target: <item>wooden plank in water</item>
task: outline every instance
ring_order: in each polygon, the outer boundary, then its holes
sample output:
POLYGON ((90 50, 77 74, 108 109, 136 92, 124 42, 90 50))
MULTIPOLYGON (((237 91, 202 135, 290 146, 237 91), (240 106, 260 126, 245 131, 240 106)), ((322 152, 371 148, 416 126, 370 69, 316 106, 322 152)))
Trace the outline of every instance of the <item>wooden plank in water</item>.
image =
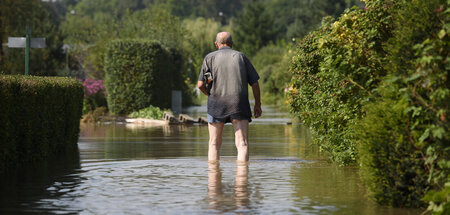
POLYGON ((192 118, 189 116, 185 114, 179 114, 178 120, 182 123, 189 124, 193 124, 194 122, 193 118, 192 118))
POLYGON ((180 123, 171 113, 165 112, 163 114, 163 120, 167 121, 170 124, 176 124, 180 123))
POLYGON ((207 119, 203 117, 199 117, 198 119, 198 123, 201 124, 208 124, 207 119))

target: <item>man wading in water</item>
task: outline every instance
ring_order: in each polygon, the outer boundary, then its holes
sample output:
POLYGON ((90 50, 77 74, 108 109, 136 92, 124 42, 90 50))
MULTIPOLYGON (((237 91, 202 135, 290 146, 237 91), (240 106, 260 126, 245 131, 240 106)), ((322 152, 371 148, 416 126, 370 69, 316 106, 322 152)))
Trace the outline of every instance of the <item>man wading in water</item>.
POLYGON ((242 53, 232 49, 233 41, 230 33, 226 32, 221 32, 217 34, 215 45, 218 50, 208 54, 205 58, 200 73, 198 81, 198 87, 204 94, 208 96, 207 109, 207 115, 209 134, 209 142, 208 161, 219 161, 219 152, 222 142, 222 132, 225 123, 230 122, 233 124, 235 135, 235 142, 238 152, 237 161, 248 161, 249 157, 248 152, 248 127, 251 120, 251 111, 248 96, 248 83, 252 88, 253 94, 255 99, 254 114, 256 118, 260 117, 262 113, 260 98, 260 90, 258 82, 259 76, 247 57, 242 53))

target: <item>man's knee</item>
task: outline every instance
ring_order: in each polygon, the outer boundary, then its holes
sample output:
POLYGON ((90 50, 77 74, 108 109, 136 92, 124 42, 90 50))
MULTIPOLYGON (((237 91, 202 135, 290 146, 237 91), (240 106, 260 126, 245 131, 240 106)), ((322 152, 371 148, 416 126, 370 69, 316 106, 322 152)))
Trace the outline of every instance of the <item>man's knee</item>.
POLYGON ((220 146, 221 144, 221 143, 217 141, 211 141, 213 140, 209 141, 209 145, 212 146, 220 146))
POLYGON ((221 145, 221 137, 210 137, 209 144, 211 146, 220 147, 221 145))
POLYGON ((237 149, 247 149, 248 147, 248 141, 244 139, 237 139, 236 141, 236 145, 237 149))

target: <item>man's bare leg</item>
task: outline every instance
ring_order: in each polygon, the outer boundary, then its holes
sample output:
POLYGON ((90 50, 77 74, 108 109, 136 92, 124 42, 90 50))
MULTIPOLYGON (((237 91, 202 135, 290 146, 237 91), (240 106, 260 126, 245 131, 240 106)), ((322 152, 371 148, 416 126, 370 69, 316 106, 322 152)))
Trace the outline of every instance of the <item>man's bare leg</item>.
POLYGON ((220 122, 218 123, 210 123, 208 124, 209 134, 209 140, 208 159, 210 161, 215 161, 219 160, 220 155, 219 152, 222 142, 222 133, 224 125, 225 124, 220 122))
POLYGON ((240 161, 247 161, 249 160, 249 156, 248 151, 249 151, 248 146, 248 128, 249 124, 248 120, 239 120, 233 119, 233 121, 232 121, 235 133, 235 143, 238 153, 237 160, 240 161))

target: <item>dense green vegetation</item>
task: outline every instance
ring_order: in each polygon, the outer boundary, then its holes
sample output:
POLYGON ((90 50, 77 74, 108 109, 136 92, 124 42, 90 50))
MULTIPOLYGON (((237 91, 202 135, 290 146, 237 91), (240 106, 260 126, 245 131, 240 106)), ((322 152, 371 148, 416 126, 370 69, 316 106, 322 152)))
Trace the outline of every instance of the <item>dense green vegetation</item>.
POLYGON ((324 20, 322 26, 317 30, 309 34, 299 42, 298 52, 293 58, 292 70, 294 77, 292 83, 293 87, 291 91, 291 105, 294 112, 306 123, 312 126, 317 134, 322 150, 329 152, 331 159, 342 164, 348 164, 356 161, 356 145, 352 139, 350 125, 354 124, 354 120, 359 118, 363 112, 361 108, 369 99, 377 85, 386 74, 382 59, 385 52, 381 44, 390 37, 390 15, 385 7, 374 7, 367 10, 356 8, 346 12, 335 22, 328 18, 324 20))
POLYGON ((83 96, 82 84, 78 81, 70 78, 61 78, 22 76, 10 76, 2 75, 0 78, 0 108, 1 106, 0 117, 1 124, 0 131, 0 170, 31 162, 50 158, 59 154, 69 153, 74 150, 77 150, 77 144, 83 96))
MULTIPOLYGON (((268 71, 264 80, 278 80, 279 73, 287 74, 287 67, 276 69, 277 65, 286 65, 290 57, 286 49, 293 38, 300 38, 320 24, 321 17, 329 15, 337 16, 346 8, 360 3, 356 0, 292 1, 285 0, 227 1, 212 0, 208 1, 188 0, 177 1, 171 0, 128 0, 124 1, 114 0, 64 0, 53 2, 44 2, 37 0, 5 0, 5 4, 0 5, 1 42, 6 43, 8 36, 24 36, 27 23, 33 27, 33 37, 47 37, 48 49, 32 49, 31 75, 56 75, 76 77, 83 80, 87 79, 104 80, 104 60, 108 42, 117 39, 135 39, 156 40, 169 48, 178 50, 181 55, 180 61, 183 65, 182 73, 190 87, 194 87, 196 82, 203 58, 207 53, 215 50, 213 43, 217 31, 230 31, 235 37, 235 49, 242 51, 252 60, 256 55, 268 56, 283 49, 285 54, 276 62, 274 57, 271 64, 259 64, 256 69, 268 71)), ((23 73, 23 49, 9 49, 2 46, 0 71, 4 74, 23 73)), ((276 81, 276 87, 273 81, 269 81, 264 99, 269 102, 282 101, 287 82, 276 81)), ((266 83, 262 82, 263 89, 266 83)))
POLYGON ((244 4, 243 11, 233 22, 233 28, 232 32, 235 37, 235 47, 248 55, 254 64, 258 72, 260 72, 263 97, 263 102, 268 103, 284 103, 285 97, 285 90, 289 88, 288 84, 292 75, 289 72, 289 64, 290 64, 296 39, 302 37, 309 31, 319 26, 322 17, 327 16, 336 16, 343 12, 345 8, 351 7, 353 5, 359 5, 360 1, 293 1, 284 0, 280 1, 253 1, 248 4, 244 4))
POLYGON ((83 9, 83 4, 79 3, 75 8, 76 14, 67 14, 66 21, 62 25, 63 32, 69 35, 65 41, 73 46, 72 57, 79 62, 74 69, 85 73, 86 76, 97 79, 104 79, 104 58, 106 54, 106 48, 109 42, 115 39, 139 39, 156 40, 170 48, 181 50, 182 35, 182 29, 180 20, 164 11, 158 10, 141 10, 133 13, 129 12, 124 14, 120 19, 111 14, 99 12, 91 15, 89 10, 85 12, 83 9))
POLYGON ((243 11, 237 18, 235 22, 236 27, 233 29, 233 33, 235 42, 234 47, 245 53, 247 55, 252 56, 269 41, 274 41, 276 34, 276 29, 274 25, 273 17, 269 14, 265 4, 262 2, 252 1, 244 5, 243 11))
POLYGON ((149 107, 130 113, 128 116, 132 118, 138 118, 155 119, 162 119, 163 117, 164 111, 157 107, 150 105, 149 107))
MULTIPOLYGON (((331 159, 341 164, 348 164, 359 161, 362 171, 362 175, 375 199, 380 203, 396 206, 418 207, 424 205, 422 199, 429 190, 444 190, 444 184, 449 181, 449 136, 448 109, 450 98, 448 67, 449 34, 448 21, 449 13, 448 2, 443 0, 423 1, 419 0, 407 1, 367 0, 365 9, 355 8, 347 11, 336 20, 325 19, 321 27, 300 41, 298 51, 293 59, 292 71, 294 75, 290 92, 291 97, 290 101, 293 112, 311 126, 318 136, 316 140, 322 150, 329 153, 331 159)), ((431 191, 426 201, 434 201, 437 214, 441 202, 443 207, 448 207, 448 193, 431 191)))
POLYGON ((158 42, 154 41, 132 40, 115 40, 108 45, 105 60, 105 72, 106 70, 105 83, 109 110, 115 114, 127 114, 147 107, 150 105, 166 108, 170 107, 171 103, 171 90, 183 90, 184 82, 180 70, 181 66, 177 58, 180 55, 174 50, 169 50, 158 42))
POLYGON ((289 82, 293 75, 289 71, 289 65, 290 65, 293 53, 292 50, 295 48, 292 44, 283 42, 277 45, 273 44, 263 47, 253 58, 252 62, 255 68, 258 68, 258 73, 260 76, 260 82, 263 83, 261 87, 262 97, 263 103, 268 104, 277 104, 281 107, 286 107, 285 95, 285 91, 287 90, 289 82))
POLYGON ((417 206, 421 204, 420 199, 426 191, 433 189, 443 189, 445 182, 449 180, 450 162, 449 134, 448 109, 450 102, 450 83, 448 71, 450 31, 445 25, 449 20, 448 2, 436 1, 403 1, 398 3, 399 9, 393 11, 393 36, 385 43, 388 56, 388 61, 385 67, 388 74, 379 87, 379 97, 374 105, 367 107, 366 119, 362 119, 362 128, 354 130, 361 135, 357 141, 362 147, 361 156, 366 156, 361 161, 365 178, 379 201, 386 204, 396 205, 417 206), (382 131, 383 127, 392 130, 389 138, 377 136, 376 131, 382 131), (381 156, 377 151, 385 152, 386 146, 390 147, 385 155, 381 156), (386 118, 397 119, 397 123, 386 121, 386 118), (386 184, 397 184, 402 185, 394 188, 386 184), (404 171, 399 172, 401 166, 406 167, 404 171), (401 178, 398 177, 399 173, 403 173, 401 178), (373 119, 368 125, 369 118, 373 119))
MULTIPOLYGON (((399 0, 367 0, 362 3, 357 0, 324 0, 320 1, 262 0, 230 1, 208 0, 65 0, 54 2, 44 2, 37 0, 3 0, 0 6, 0 40, 5 44, 8 36, 24 36, 27 24, 33 27, 33 37, 46 37, 48 48, 31 50, 31 75, 55 75, 77 77, 83 81, 85 95, 83 112, 99 116, 105 114, 107 104, 114 114, 127 114, 152 106, 163 108, 169 107, 171 90, 183 90, 183 103, 188 104, 192 101, 192 94, 204 56, 215 49, 213 44, 217 31, 230 31, 234 38, 234 48, 245 53, 251 60, 261 77, 263 103, 283 104, 288 93, 290 106, 294 114, 313 129, 315 140, 321 150, 327 152, 331 160, 342 165, 360 164, 362 175, 375 199, 380 203, 397 206, 424 206, 425 201, 431 201, 430 209, 438 213, 448 207, 448 188, 449 156, 448 107, 449 103, 448 26, 449 13, 448 0, 399 0), (106 82, 106 93, 102 81, 106 82)), ((0 74, 23 74, 23 49, 12 49, 0 46, 0 74)), ((153 112, 151 108, 142 113, 153 112)))

